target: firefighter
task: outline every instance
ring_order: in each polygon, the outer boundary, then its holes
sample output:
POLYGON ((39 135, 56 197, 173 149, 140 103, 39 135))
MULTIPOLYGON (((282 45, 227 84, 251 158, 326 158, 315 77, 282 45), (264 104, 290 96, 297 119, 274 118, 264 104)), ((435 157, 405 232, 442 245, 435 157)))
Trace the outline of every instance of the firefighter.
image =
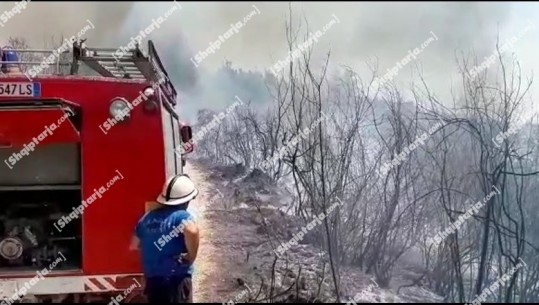
POLYGON ((198 194, 198 190, 188 175, 183 174, 172 177, 168 179, 156 201, 156 208, 148 212, 141 218, 136 226, 134 235, 132 239, 131 249, 140 249, 146 285, 145 290, 149 303, 192 303, 192 284, 193 264, 197 256, 199 241, 199 231, 193 217, 187 210, 190 201, 194 200, 198 194))

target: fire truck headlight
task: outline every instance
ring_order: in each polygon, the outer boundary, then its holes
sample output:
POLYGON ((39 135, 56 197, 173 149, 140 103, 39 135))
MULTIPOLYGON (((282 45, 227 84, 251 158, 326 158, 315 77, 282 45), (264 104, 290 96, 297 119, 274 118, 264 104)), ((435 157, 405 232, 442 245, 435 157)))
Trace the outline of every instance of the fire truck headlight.
POLYGON ((130 108, 127 101, 126 100, 117 98, 112 101, 110 108, 110 114, 112 118, 123 119, 129 117, 130 108))

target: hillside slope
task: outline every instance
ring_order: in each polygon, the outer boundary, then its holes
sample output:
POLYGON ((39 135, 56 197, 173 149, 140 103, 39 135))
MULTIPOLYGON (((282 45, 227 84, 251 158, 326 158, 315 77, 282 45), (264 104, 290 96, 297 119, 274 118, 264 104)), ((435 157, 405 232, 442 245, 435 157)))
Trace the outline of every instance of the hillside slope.
MULTIPOLYGON (((289 240, 299 229, 300 219, 287 214, 284 209, 290 202, 291 195, 271 183, 263 173, 256 170, 248 173, 242 166, 213 166, 189 160, 186 170, 200 189, 200 195, 188 209, 200 220, 201 234, 201 244, 198 257, 195 265, 194 302, 285 302, 289 301, 320 302, 334 302, 331 277, 326 253, 312 244, 312 238, 309 234, 296 246, 290 248, 283 257, 276 259, 273 249, 277 248, 280 242, 289 240)), ((401 289, 399 296, 395 293, 397 286, 409 284, 403 275, 395 275, 395 285, 389 289, 381 289, 371 280, 371 276, 365 274, 358 268, 347 266, 341 272, 341 284, 342 296, 346 301, 355 296, 359 302, 379 303, 386 302, 442 302, 440 297, 422 288, 416 287, 406 287, 401 289)))

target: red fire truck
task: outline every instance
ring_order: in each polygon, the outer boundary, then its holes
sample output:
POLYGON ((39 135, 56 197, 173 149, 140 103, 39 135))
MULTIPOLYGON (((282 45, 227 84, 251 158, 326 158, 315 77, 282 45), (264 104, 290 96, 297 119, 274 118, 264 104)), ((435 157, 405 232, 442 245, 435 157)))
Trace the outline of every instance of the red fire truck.
POLYGON ((114 49, 88 47, 84 41, 78 41, 63 55, 54 50, 22 50, 3 48, 0 78, 0 261, 0 304, 29 300, 39 302, 128 302, 143 301, 143 283, 139 252, 129 250, 129 244, 136 222, 145 211, 145 203, 155 199, 167 177, 183 171, 185 151, 178 154, 176 148, 192 139, 191 127, 180 122, 177 110, 177 92, 172 84, 152 42, 148 41, 148 49, 144 51, 137 46, 118 58, 114 49), (56 73, 34 75, 39 69, 57 67, 56 73), (35 54, 45 54, 44 61, 36 60, 35 54), (32 60, 22 60, 32 54, 32 60))

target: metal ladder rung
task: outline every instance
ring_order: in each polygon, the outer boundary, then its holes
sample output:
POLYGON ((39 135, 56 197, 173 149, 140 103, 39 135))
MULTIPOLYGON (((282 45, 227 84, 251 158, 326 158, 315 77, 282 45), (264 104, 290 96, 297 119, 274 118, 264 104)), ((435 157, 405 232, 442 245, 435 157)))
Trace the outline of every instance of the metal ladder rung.
MULTIPOLYGON (((44 62, 42 61, 35 62, 33 61, 0 61, 0 64, 14 64, 33 65, 40 65, 44 62)), ((62 62, 58 62, 60 63, 54 62, 56 63, 49 64, 49 66, 62 65, 69 65, 72 63, 62 62)))
POLYGON ((91 47, 87 47, 84 49, 88 51, 99 52, 111 52, 113 53, 117 51, 119 49, 115 48, 107 48, 91 47))
POLYGON ((117 77, 124 77, 124 75, 128 74, 130 77, 137 78, 145 79, 144 75, 138 74, 121 73, 112 73, 117 77))
MULTIPOLYGON (((128 78, 133 79, 141 80, 145 80, 145 77, 143 75, 139 75, 127 74, 128 78)), ((123 74, 114 74, 114 77, 119 78, 125 78, 126 74, 125 73, 123 74)))
POLYGON ((140 73, 140 71, 135 67, 106 67, 109 68, 121 71, 128 72, 140 73))
POLYGON ((113 69, 115 70, 108 70, 111 71, 113 73, 123 74, 128 73, 134 75, 143 75, 143 74, 139 72, 141 71, 135 71, 129 72, 131 71, 125 71, 117 69, 113 69))
MULTIPOLYGON (((99 57, 108 56, 112 57, 118 50, 119 49, 109 49, 97 50, 85 48, 85 53, 88 54, 84 56, 89 57, 99 57)), ((136 58, 140 57, 140 54, 137 54, 136 51, 130 50, 129 51, 123 52, 123 54, 122 58, 136 58)))
POLYGON ((58 50, 56 49, 52 50, 42 49, 6 49, 6 51, 13 51, 19 53, 51 53, 51 55, 55 51, 60 54, 64 54, 69 53, 71 52, 68 50, 62 52, 58 52, 58 50))
MULTIPOLYGON (((116 53, 119 49, 105 48, 86 48, 85 50, 88 52, 92 52, 92 53, 97 55, 105 53, 106 54, 112 54, 116 53)), ((126 57, 136 57, 137 53, 137 51, 135 50, 129 50, 125 51, 125 52, 121 50, 126 57)))
POLYGON ((112 72, 121 73, 126 74, 124 73, 135 74, 143 74, 135 67, 126 67, 110 66, 102 65, 104 68, 112 72))
MULTIPOLYGON (((80 59, 83 61, 109 61, 113 62, 118 61, 115 57, 111 56, 86 56, 80 59)), ((120 61, 123 59, 119 59, 120 61)))
POLYGON ((143 74, 140 71, 136 70, 124 70, 116 68, 108 68, 109 71, 117 73, 121 73, 138 74, 143 74))
POLYGON ((101 63, 103 66, 112 68, 129 69, 133 69, 137 70, 139 69, 135 66, 137 65, 130 65, 122 63, 114 63, 104 62, 106 63, 101 63))

